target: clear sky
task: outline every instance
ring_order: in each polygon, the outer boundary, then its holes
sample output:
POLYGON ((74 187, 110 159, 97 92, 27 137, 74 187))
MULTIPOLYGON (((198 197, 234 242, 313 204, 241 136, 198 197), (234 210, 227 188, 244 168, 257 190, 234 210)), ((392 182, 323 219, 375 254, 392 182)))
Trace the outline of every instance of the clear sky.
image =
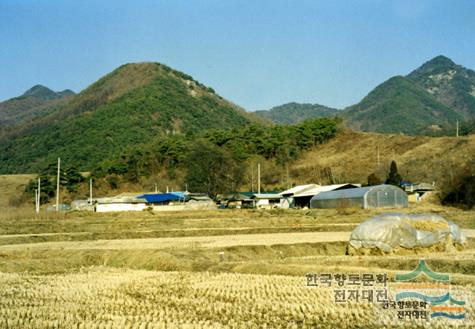
POLYGON ((0 101, 19 95, 35 84, 43 84, 55 90, 70 88, 78 92, 118 66, 128 62, 157 61, 189 74, 199 81, 214 88, 219 94, 249 110, 266 109, 289 101, 318 103, 340 108, 356 103, 377 85, 393 75, 406 74, 431 58, 442 54, 469 68, 475 69, 475 1, 449 0, 359 1, 206 0, 131 1, 113 0, 0 0, 0 101))

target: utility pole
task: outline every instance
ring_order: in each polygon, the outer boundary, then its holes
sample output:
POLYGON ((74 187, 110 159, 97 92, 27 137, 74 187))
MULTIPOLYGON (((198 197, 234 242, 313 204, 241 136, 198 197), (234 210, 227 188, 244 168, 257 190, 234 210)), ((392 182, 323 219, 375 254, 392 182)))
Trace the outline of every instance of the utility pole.
POLYGON ((36 199, 37 197, 36 204, 36 213, 39 214, 40 210, 40 204, 41 198, 40 200, 41 192, 41 182, 39 177, 38 179, 38 185, 36 199))
POLYGON ((456 136, 458 139, 459 135, 459 122, 457 119, 456 124, 456 136))
POLYGON ((60 158, 58 157, 57 175, 57 184, 56 201, 56 211, 59 212, 59 199, 60 181, 60 158))
POLYGON ((35 189, 35 214, 38 215, 38 189, 35 189))
POLYGON ((262 193, 261 192, 261 185, 260 170, 260 163, 258 163, 258 179, 257 177, 258 181, 258 194, 262 193))
POLYGON ((91 206, 93 202, 92 199, 92 178, 90 178, 89 183, 89 203, 91 206))

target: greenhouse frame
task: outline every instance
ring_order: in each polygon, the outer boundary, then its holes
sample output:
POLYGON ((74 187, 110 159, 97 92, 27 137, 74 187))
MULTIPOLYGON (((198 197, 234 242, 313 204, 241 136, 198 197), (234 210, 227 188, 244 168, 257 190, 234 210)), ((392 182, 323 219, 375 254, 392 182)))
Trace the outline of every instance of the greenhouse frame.
POLYGON ((408 196, 403 190, 396 186, 390 185, 377 185, 375 186, 371 186, 351 189, 322 192, 313 197, 310 202, 310 208, 335 208, 360 207, 365 209, 382 208, 403 208, 408 206, 408 196))

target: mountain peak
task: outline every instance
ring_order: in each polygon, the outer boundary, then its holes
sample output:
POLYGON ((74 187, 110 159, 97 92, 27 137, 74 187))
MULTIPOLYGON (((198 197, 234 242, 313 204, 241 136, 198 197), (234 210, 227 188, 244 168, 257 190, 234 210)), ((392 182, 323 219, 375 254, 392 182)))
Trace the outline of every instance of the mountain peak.
POLYGON ((460 67, 449 58, 443 55, 439 55, 426 62, 421 66, 409 74, 408 78, 417 78, 418 76, 432 74, 438 74, 446 72, 460 67))
POLYGON ((73 95, 75 94, 72 90, 68 89, 58 92, 56 92, 43 85, 37 84, 29 89, 19 97, 23 97, 21 98, 29 97, 33 97, 46 101, 52 100, 64 97, 73 95))
POLYGON ((75 92, 70 89, 66 89, 62 91, 56 93, 58 96, 63 97, 75 95, 75 92))
POLYGON ((31 88, 26 91, 22 96, 23 97, 35 97, 47 100, 50 99, 56 98, 56 93, 50 89, 42 85, 37 84, 31 88))
POLYGON ((439 65, 455 66, 456 64, 449 58, 443 55, 438 55, 427 62, 426 64, 439 65))
POLYGON ((475 72, 455 63, 450 59, 444 56, 440 55, 427 62, 407 76, 412 81, 422 87, 440 102, 453 109, 460 114, 466 119, 471 119, 475 114, 475 72))

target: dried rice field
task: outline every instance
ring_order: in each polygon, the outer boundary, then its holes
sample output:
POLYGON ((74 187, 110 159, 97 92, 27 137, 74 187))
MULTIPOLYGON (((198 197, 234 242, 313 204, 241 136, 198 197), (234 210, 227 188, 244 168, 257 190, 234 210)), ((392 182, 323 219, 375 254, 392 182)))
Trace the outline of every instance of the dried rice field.
MULTIPOLYGON (((241 211, 192 213, 138 214, 72 214, 60 219, 36 219, 25 217, 0 220, 0 328, 340 328, 475 328, 472 301, 475 287, 475 212, 436 207, 434 211, 458 223, 470 239, 466 249, 460 252, 379 256, 345 256, 346 242, 354 225, 375 214, 362 211, 339 212, 335 210, 270 212, 241 211), (319 284, 316 288, 307 286, 306 273, 342 275, 376 273, 388 275, 389 299, 393 298, 394 275, 412 271, 420 259, 424 259, 433 271, 450 274, 452 295, 467 302, 464 306, 465 318, 456 320, 443 317, 399 320, 397 311, 374 301, 353 300, 337 303, 335 291, 341 288, 335 280, 331 287, 319 284)), ((415 208, 404 211, 419 212, 428 210, 415 208)))
MULTIPOLYGON (((351 303, 337 304, 333 303, 334 294, 330 288, 307 287, 303 277, 254 275, 219 273, 161 272, 104 268, 95 268, 74 273, 44 276, 28 274, 1 274, 0 279, 0 326, 7 328, 347 328, 390 327, 410 326, 410 321, 396 321, 392 311, 383 309, 381 305, 373 303, 351 303)), ((440 319, 430 321, 430 328, 447 328, 451 323, 440 319)))

